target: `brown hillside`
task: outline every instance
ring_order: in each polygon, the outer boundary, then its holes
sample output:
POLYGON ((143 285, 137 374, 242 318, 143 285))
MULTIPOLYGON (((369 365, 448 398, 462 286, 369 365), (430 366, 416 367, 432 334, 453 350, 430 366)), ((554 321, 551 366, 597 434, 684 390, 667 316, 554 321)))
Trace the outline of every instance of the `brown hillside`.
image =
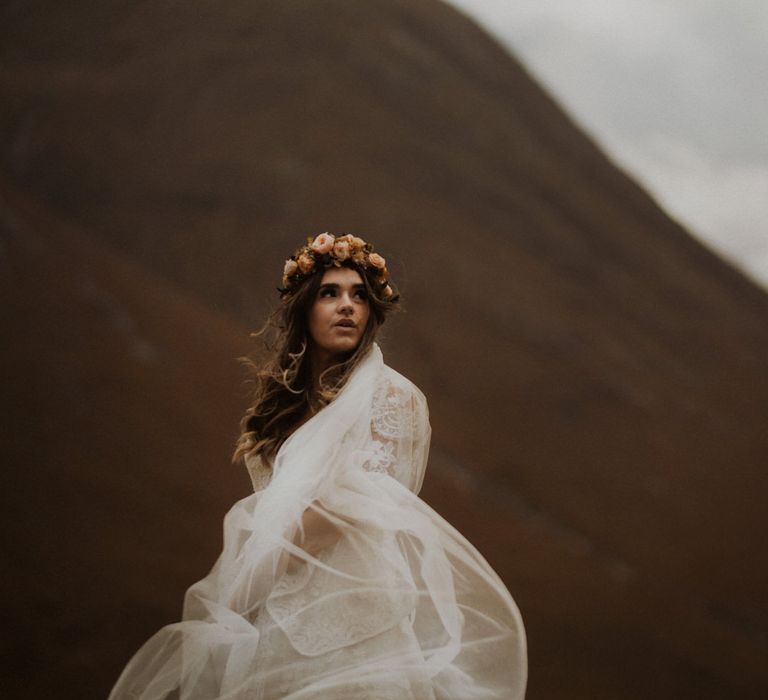
POLYGON ((3 697, 104 698, 122 660, 159 624, 178 617, 183 589, 207 570, 220 547, 220 529, 201 513, 221 516, 234 500, 247 492, 247 479, 226 464, 238 414, 239 374, 233 359, 245 349, 243 330, 177 293, 173 288, 51 218, 32 213, 2 187, 2 288, 3 298, 1 362, 3 394, 3 540, 11 564, 2 584, 13 624, 4 631, 3 657, 9 677, 3 682, 3 697))
MULTIPOLYGON (((72 227, 60 223, 36 203, 3 186, 5 335, 14 341, 3 346, 2 367, 6 401, 3 455, 7 465, 3 533, 17 574, 4 578, 4 593, 14 604, 5 643, 6 691, 10 697, 103 697, 133 650, 161 625, 177 619, 184 589, 208 570, 220 548, 220 520, 228 505, 248 492, 247 480, 228 464, 240 380, 231 359, 242 351, 246 332, 72 227)), ((647 696, 692 692, 701 698, 722 698, 734 688, 710 672, 721 665, 719 645, 744 645, 730 627, 703 619, 700 610, 664 583, 642 575, 618 556, 598 549, 581 534, 519 499, 498 493, 435 446, 425 493, 430 503, 468 534, 504 575, 524 609, 533 651, 534 697, 566 697, 574 685, 594 698, 620 697, 628 692, 623 673, 632 672, 634 691, 647 696), (675 620, 666 622, 660 612, 672 610, 675 620), (650 676, 642 671, 650 664, 658 670, 650 676)), ((740 666, 755 669, 760 661, 747 646, 740 666)))
MULTIPOLYGON (((520 603, 530 633, 531 698, 759 697, 767 691, 768 555, 761 538, 765 524, 768 380, 768 297, 689 237, 592 145, 498 45, 460 14, 433 0, 106 2, 6 3, 0 15, 0 167, 8 187, 3 258, 9 344, 3 358, 11 406, 7 443, 16 491, 28 498, 56 498, 55 520, 24 512, 12 526, 22 572, 50 555, 52 573, 64 558, 99 551, 104 573, 95 590, 119 586, 133 637, 178 614, 181 590, 204 569, 217 545, 217 521, 242 484, 220 471, 242 404, 235 364, 245 333, 262 315, 277 283, 282 257, 306 235, 324 230, 356 232, 378 243, 407 299, 407 310, 388 335, 388 360, 423 387, 432 404, 435 451, 425 497, 471 538, 499 570, 520 603), (195 521, 194 535, 165 521, 171 506, 195 521), (156 596, 146 573, 153 567, 175 582, 156 596), (105 529, 93 534, 85 499, 90 492, 105 529), (137 534, 149 545, 142 551, 113 547, 137 534), (101 475, 101 465, 117 456, 117 477, 101 475), (169 505, 188 489, 193 506, 169 505), (136 502, 149 479, 153 500, 136 502)), ((68 608, 47 575, 35 609, 19 607, 19 621, 60 615, 61 640, 71 639, 60 671, 76 679, 84 659, 119 670, 127 645, 105 630, 116 611, 98 597, 68 608)), ((12 671, 31 661, 21 644, 14 647, 12 671)))

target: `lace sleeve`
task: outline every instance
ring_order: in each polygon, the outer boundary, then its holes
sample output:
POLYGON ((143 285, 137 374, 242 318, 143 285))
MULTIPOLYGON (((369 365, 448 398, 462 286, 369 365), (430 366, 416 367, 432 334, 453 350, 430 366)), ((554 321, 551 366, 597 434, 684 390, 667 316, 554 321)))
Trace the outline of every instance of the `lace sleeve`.
POLYGON ((413 492, 418 493, 422 484, 427 460, 431 430, 429 423, 426 399, 416 387, 403 377, 396 374, 396 378, 390 377, 380 385, 374 396, 371 423, 371 442, 366 461, 363 466, 367 471, 385 473, 399 481, 413 492))

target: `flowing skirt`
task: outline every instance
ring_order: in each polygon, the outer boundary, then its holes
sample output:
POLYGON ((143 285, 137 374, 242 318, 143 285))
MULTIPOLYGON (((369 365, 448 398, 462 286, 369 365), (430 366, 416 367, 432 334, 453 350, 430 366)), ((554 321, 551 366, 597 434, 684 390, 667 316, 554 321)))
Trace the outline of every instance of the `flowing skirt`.
POLYGON ((276 478, 268 488, 236 503, 224 519, 224 550, 209 575, 186 591, 183 621, 163 628, 137 652, 114 687, 110 699, 258 700, 298 699, 465 700, 480 698, 511 700, 524 697, 527 666, 525 636, 519 611, 501 580, 469 542, 414 494, 389 475, 357 469, 338 470, 331 489, 312 488, 297 500, 295 484, 276 478))

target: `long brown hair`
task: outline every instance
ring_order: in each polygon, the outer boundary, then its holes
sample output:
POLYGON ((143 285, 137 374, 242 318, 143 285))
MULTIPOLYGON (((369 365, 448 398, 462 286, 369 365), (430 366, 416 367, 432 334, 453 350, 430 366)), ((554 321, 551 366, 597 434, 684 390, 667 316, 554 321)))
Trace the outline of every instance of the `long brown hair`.
POLYGON ((327 268, 320 267, 289 294, 284 295, 281 304, 270 317, 262 330, 255 334, 263 338, 267 355, 266 360, 259 364, 248 358, 242 358, 254 385, 253 404, 248 408, 240 422, 240 433, 233 456, 234 463, 248 456, 262 455, 269 463, 294 425, 309 411, 315 412, 333 400, 354 370, 370 349, 387 315, 399 305, 398 294, 383 299, 380 292, 381 285, 376 282, 376 271, 367 269, 349 260, 342 264, 357 271, 365 286, 371 313, 359 344, 346 358, 323 371, 315 384, 311 369, 309 348, 311 342, 308 331, 308 314, 316 299, 322 278, 327 268))

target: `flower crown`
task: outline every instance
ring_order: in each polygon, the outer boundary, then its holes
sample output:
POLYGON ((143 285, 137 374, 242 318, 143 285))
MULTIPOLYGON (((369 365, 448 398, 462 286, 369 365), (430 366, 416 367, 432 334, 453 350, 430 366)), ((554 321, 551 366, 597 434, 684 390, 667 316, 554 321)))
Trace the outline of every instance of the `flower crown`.
POLYGON ((288 295, 305 279, 318 269, 325 269, 331 266, 340 267, 347 261, 354 263, 366 270, 374 271, 379 294, 385 299, 392 301, 396 299, 392 288, 389 284, 389 275, 384 258, 373 251, 373 246, 362 239, 349 234, 337 237, 327 232, 320 234, 313 239, 308 236, 307 244, 297 250, 285 263, 280 291, 281 295, 288 295))

